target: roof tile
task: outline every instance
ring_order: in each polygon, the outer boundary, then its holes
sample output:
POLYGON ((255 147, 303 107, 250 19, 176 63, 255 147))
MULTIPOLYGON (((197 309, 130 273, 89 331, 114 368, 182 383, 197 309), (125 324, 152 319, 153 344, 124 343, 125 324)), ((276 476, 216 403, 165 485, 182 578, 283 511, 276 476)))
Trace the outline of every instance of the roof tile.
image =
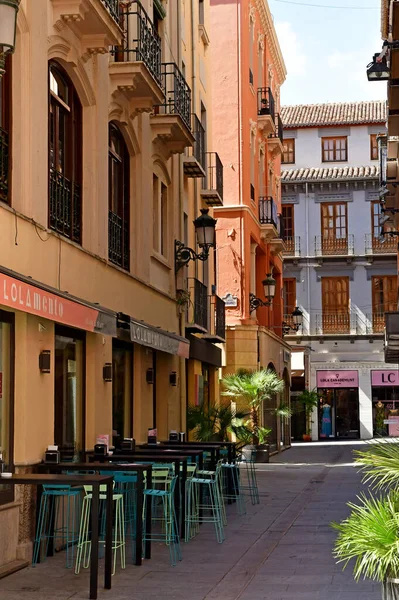
POLYGON ((283 170, 281 174, 281 179, 282 183, 311 182, 350 180, 378 179, 379 174, 379 167, 375 165, 368 166, 352 167, 334 167, 312 168, 304 168, 287 170, 283 170))
POLYGON ((281 116, 284 128, 326 126, 337 125, 383 123, 386 121, 386 101, 365 101, 363 102, 339 103, 332 103, 303 105, 285 106, 281 107, 281 116))

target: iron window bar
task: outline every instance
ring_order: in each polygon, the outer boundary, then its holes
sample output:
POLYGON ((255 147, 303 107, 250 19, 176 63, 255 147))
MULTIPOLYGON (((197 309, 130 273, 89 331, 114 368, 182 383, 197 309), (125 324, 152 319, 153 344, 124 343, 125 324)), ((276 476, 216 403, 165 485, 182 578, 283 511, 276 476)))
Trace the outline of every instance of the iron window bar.
POLYGON ((115 22, 119 24, 120 18, 120 5, 119 0, 102 0, 103 5, 104 5, 114 20, 115 22))
POLYGON ((53 169, 50 169, 49 186, 50 188, 49 192, 50 196, 49 227, 66 237, 80 244, 81 242, 81 190, 79 185, 63 176, 63 174, 53 169))
POLYGON ((278 217, 277 212, 277 206, 274 200, 271 196, 261 196, 259 199, 259 220, 262 225, 266 224, 270 224, 277 228, 278 217))
POLYGON ((258 90, 258 116, 271 115, 272 119, 275 120, 275 103, 273 95, 270 87, 259 87, 258 90))
POLYGON ((8 185, 9 163, 9 142, 8 133, 4 129, 0 128, 0 200, 6 202, 8 201, 8 185))

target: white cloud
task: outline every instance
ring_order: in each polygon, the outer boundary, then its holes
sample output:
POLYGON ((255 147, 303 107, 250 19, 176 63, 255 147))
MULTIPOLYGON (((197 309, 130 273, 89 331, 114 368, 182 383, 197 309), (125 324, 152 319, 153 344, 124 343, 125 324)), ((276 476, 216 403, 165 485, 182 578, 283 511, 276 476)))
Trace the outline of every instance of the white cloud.
POLYGON ((347 65, 349 63, 355 63, 356 58, 360 55, 353 52, 348 52, 344 53, 336 51, 327 57, 327 63, 330 68, 340 68, 347 65))
POLYGON ((367 61, 369 55, 368 51, 360 51, 346 52, 335 51, 327 57, 327 62, 331 76, 338 79, 342 92, 343 100, 374 100, 386 98, 386 83, 382 82, 368 82, 366 72, 367 61))
POLYGON ((298 36, 292 28, 292 24, 289 22, 277 22, 275 26, 278 38, 289 77, 304 75, 306 71, 307 57, 303 51, 301 42, 298 40, 298 36))

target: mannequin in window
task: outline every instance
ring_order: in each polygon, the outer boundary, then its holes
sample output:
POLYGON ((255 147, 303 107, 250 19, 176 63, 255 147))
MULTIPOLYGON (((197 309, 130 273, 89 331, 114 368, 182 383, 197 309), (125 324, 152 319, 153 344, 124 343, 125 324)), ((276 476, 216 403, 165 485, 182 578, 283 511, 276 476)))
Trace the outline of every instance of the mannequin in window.
POLYGON ((330 403, 329 405, 327 401, 326 400, 322 406, 322 422, 321 437, 330 437, 332 434, 331 410, 331 408, 330 403))

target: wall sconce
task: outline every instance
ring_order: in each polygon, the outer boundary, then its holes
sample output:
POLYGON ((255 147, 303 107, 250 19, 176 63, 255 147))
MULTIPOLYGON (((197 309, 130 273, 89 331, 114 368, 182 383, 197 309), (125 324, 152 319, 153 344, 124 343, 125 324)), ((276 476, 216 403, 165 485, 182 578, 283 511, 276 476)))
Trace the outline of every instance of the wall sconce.
POLYGON ((211 247, 215 247, 215 236, 216 220, 209 215, 209 209, 201 209, 201 215, 193 222, 195 229, 198 246, 203 250, 199 253, 197 253, 191 248, 187 247, 181 242, 177 240, 175 242, 175 268, 176 272, 183 266, 187 265, 191 260, 195 261, 196 260, 206 261, 209 256, 209 251, 211 247))
POLYGON ((51 359, 51 351, 49 350, 43 350, 39 355, 39 370, 43 373, 50 373, 51 371, 50 367, 51 359))
POLYGON ((148 368, 146 372, 146 380, 147 384, 154 384, 154 369, 152 368, 148 368))
POLYGON ((174 371, 170 373, 170 385, 173 386, 177 386, 177 373, 178 372, 174 371))
POLYGON ((266 279, 261 282, 264 288, 264 293, 266 301, 261 300, 261 299, 256 297, 254 293, 250 293, 250 311, 251 313, 258 308, 262 306, 271 306, 272 302, 275 295, 276 285, 276 280, 272 276, 272 272, 266 275, 266 279))
POLYGON ((113 374, 112 363, 105 363, 103 367, 103 380, 106 382, 112 382, 113 378, 113 374))
POLYGON ((295 307, 295 308, 291 314, 292 322, 293 323, 289 323, 285 321, 282 322, 282 329, 284 335, 288 334, 291 330, 297 333, 302 326, 303 322, 303 314, 299 307, 295 307))
POLYGON ((0 0, 0 77, 5 73, 5 60, 7 54, 12 54, 15 49, 17 14, 18 13, 20 0, 0 0))

